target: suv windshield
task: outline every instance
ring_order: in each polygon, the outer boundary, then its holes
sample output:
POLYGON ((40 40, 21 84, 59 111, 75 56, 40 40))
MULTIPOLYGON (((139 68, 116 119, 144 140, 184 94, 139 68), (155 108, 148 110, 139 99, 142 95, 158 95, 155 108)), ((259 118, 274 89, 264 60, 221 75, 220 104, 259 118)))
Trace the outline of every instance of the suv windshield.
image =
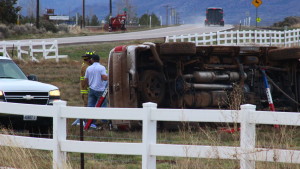
POLYGON ((17 65, 11 60, 4 59, 0 59, 0 79, 6 78, 19 79, 27 79, 27 77, 25 75, 17 65))

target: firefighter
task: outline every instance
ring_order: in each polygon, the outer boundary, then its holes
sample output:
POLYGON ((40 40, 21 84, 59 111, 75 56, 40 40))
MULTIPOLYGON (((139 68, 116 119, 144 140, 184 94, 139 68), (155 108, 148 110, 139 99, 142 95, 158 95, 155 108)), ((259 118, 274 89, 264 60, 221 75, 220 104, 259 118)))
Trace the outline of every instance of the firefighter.
MULTIPOLYGON (((84 108, 85 107, 87 107, 88 103, 88 87, 84 81, 85 79, 85 74, 87 67, 91 65, 92 61, 91 63, 92 54, 93 55, 95 54, 94 50, 93 52, 88 51, 82 56, 83 62, 81 67, 80 76, 80 94, 83 101, 84 108)), ((79 125, 79 119, 77 119, 71 124, 74 125, 79 125)))

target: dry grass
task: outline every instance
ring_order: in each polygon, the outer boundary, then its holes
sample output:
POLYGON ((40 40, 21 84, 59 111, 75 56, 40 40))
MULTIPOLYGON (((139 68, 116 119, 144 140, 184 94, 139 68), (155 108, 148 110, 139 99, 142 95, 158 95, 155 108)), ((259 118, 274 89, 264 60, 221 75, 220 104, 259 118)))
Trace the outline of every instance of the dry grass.
MULTIPOLYGON (((39 150, 27 149, 18 147, 18 142, 17 144, 14 140, 10 140, 6 138, 0 136, 1 140, 1 143, 8 143, 15 146, 15 147, 4 146, 0 146, 0 168, 5 167, 9 168, 22 169, 48 169, 53 168, 52 165, 52 152, 39 150)), ((4 129, 1 129, 1 133, 4 134, 9 135, 7 134, 12 135, 13 133, 12 131, 4 129)), ((65 169, 71 169, 70 164, 65 164, 65 169)))
POLYGON ((291 27, 293 28, 300 28, 300 23, 298 24, 296 24, 291 27))

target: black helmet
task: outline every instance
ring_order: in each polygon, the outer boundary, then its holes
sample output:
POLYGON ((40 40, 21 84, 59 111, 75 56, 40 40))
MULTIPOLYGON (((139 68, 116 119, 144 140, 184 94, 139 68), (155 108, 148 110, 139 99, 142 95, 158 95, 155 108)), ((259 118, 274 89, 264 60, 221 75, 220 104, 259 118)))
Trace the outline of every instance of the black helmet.
POLYGON ((92 56, 92 60, 99 62, 100 58, 100 56, 95 54, 93 55, 92 56))
POLYGON ((85 53, 86 54, 81 57, 84 59, 91 59, 92 57, 95 53, 95 51, 88 51, 85 53))

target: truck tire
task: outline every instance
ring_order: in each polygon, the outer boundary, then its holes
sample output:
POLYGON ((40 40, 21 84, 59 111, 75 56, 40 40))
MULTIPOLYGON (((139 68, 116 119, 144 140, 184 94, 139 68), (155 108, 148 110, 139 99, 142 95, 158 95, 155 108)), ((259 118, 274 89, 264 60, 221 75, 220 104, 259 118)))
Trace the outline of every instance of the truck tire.
POLYGON ((160 54, 163 55, 167 55, 184 56, 188 56, 196 54, 196 45, 194 43, 190 42, 174 42, 170 43, 164 43, 160 45, 160 54))
POLYGON ((162 74, 162 73, 152 70, 145 70, 140 76, 140 89, 141 97, 143 102, 153 102, 158 104, 158 105, 162 103, 164 99, 166 87, 165 84, 165 80, 162 74))
POLYGON ((300 59, 300 48, 285 48, 283 49, 273 49, 269 51, 269 59, 272 60, 277 61, 291 59, 300 59))

